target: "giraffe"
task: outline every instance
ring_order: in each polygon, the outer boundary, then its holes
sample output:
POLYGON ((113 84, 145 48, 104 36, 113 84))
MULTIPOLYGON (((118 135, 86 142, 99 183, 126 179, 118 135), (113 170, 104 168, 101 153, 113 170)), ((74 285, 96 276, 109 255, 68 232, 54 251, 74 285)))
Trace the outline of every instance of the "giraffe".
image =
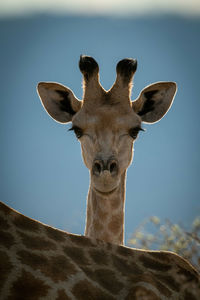
POLYGON ((165 300, 190 300, 200 300, 200 275, 189 262, 172 252, 160 251, 150 251, 128 248, 123 245, 124 223, 124 208, 126 171, 132 160, 133 143, 141 129, 141 122, 154 123, 161 119, 171 106, 176 90, 175 82, 159 82, 145 88, 134 102, 130 101, 131 80, 136 70, 137 62, 131 59, 122 60, 117 65, 117 78, 112 88, 107 93, 101 86, 99 80, 99 66, 93 58, 81 55, 79 65, 84 77, 84 90, 83 101, 79 101, 74 95, 71 90, 57 83, 39 83, 38 92, 46 111, 57 121, 63 123, 72 121, 72 129, 81 143, 83 159, 90 172, 90 186, 88 196, 85 236, 79 236, 62 231, 28 218, 0 202, 0 299, 5 300, 46 299, 65 300, 72 299, 84 300, 88 299, 165 300))
POLYGON ((57 83, 47 82, 40 82, 38 85, 38 93, 42 103, 48 114, 56 121, 65 124, 72 121, 71 130, 74 131, 81 144, 83 160, 90 173, 90 183, 87 201, 87 213, 85 231, 86 236, 91 237, 118 244, 124 244, 124 216, 126 173, 128 167, 131 163, 133 154, 133 145, 139 132, 143 130, 141 122, 154 123, 160 120, 168 110, 172 104, 176 91, 176 84, 173 82, 158 82, 144 88, 137 99, 132 102, 130 98, 131 94, 132 82, 133 77, 137 68, 137 61, 134 59, 124 59, 119 62, 116 67, 117 75, 115 82, 109 91, 105 91, 100 83, 99 76, 99 67, 96 61, 92 57, 86 56, 80 56, 79 66, 83 76, 83 101, 78 100, 70 89, 57 83))
POLYGON ((200 300, 200 274, 185 260, 175 253, 162 251, 150 251, 134 249, 92 238, 72 234, 53 228, 23 215, 0 202, 0 300, 7 300, 96 300, 200 300))

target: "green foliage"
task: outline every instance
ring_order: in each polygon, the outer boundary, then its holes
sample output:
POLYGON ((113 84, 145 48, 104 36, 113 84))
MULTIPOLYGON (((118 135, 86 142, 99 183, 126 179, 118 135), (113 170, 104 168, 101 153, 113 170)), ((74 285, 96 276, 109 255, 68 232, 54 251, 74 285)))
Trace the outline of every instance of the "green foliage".
POLYGON ((130 240, 129 239, 129 244, 134 247, 149 250, 161 250, 172 251, 182 256, 188 260, 200 271, 200 216, 195 218, 191 226, 191 230, 187 231, 182 225, 174 224, 169 220, 166 220, 163 224, 158 217, 154 216, 146 220, 144 220, 134 232, 130 240))

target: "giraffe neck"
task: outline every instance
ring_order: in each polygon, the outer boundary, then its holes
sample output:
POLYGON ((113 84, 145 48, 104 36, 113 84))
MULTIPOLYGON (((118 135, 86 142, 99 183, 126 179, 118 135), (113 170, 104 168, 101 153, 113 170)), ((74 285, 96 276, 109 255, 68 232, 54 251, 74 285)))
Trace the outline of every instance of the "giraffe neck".
POLYGON ((125 195, 126 173, 125 171, 121 176, 120 184, 117 189, 113 194, 104 196, 97 192, 90 186, 88 194, 87 205, 87 214, 85 231, 85 235, 91 238, 99 239, 108 242, 118 244, 124 244, 124 217, 125 195))

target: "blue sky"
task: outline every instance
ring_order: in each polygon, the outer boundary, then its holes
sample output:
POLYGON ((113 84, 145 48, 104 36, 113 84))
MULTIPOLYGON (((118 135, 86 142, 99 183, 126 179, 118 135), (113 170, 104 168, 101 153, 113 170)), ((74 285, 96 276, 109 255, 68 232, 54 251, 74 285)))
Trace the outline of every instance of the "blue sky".
POLYGON ((135 78, 133 93, 133 100, 145 86, 156 81, 177 81, 178 91, 173 106, 164 119, 154 125, 144 125, 147 131, 141 134, 135 145, 135 152, 133 164, 128 170, 127 183, 126 218, 126 238, 130 237, 131 233, 142 220, 148 216, 157 215, 162 219, 169 218, 174 222, 181 222, 188 227, 194 217, 200 214, 199 171, 200 167, 199 114, 200 109, 199 94, 199 63, 200 43, 199 38, 200 22, 197 17, 163 16, 104 17, 67 15, 57 16, 40 14, 18 16, 9 16, 0 18, 1 64, 0 78, 1 84, 0 118, 1 125, 0 136, 1 141, 0 154, 0 199, 24 214, 48 224, 74 233, 83 234, 85 221, 86 199, 89 181, 88 171, 82 162, 79 143, 68 129, 69 125, 63 126, 53 121, 45 112, 36 93, 36 86, 39 81, 57 81, 70 87, 78 98, 82 97, 81 83, 82 79, 78 67, 79 55, 83 53, 91 55, 99 62, 101 82, 105 89, 109 89, 115 79, 115 68, 118 61, 125 57, 138 58, 138 68, 135 78))

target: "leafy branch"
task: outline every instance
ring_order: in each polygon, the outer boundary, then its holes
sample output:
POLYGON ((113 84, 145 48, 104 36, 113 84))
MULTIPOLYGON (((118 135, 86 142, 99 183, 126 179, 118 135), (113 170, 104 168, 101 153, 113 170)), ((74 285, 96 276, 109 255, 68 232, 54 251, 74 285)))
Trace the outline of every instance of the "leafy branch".
POLYGON ((168 219, 163 222, 157 217, 153 216, 143 221, 134 232, 128 242, 132 246, 143 249, 150 250, 161 250, 172 251, 182 256, 188 260, 200 271, 200 216, 195 218, 191 226, 190 231, 186 230, 183 225, 179 224, 174 224, 168 219))

